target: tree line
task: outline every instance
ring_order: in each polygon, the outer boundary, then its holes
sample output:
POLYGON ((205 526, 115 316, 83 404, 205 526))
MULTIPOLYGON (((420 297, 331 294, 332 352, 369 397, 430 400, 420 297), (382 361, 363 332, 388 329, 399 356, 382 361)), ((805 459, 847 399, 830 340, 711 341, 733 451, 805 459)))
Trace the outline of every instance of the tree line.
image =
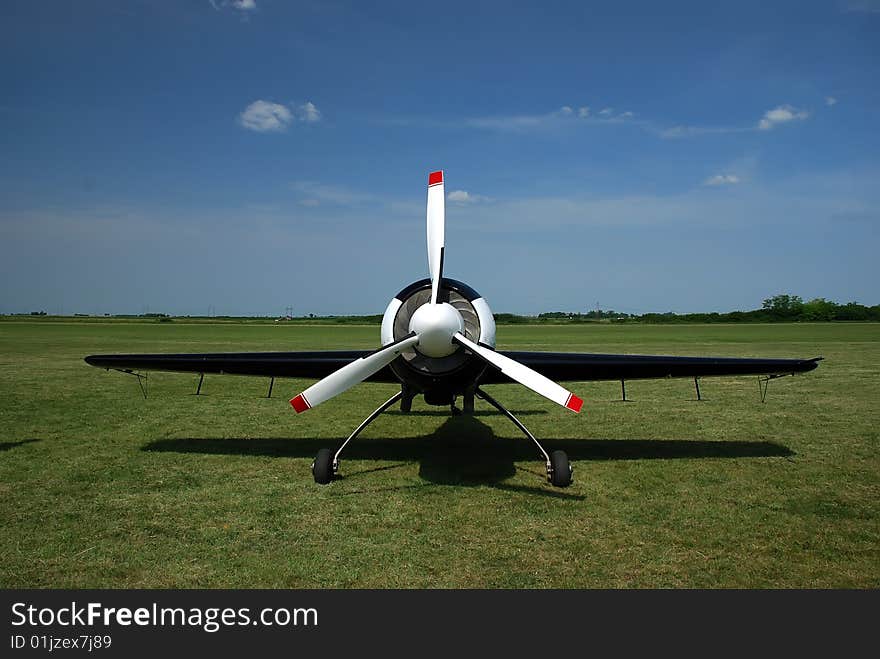
MULTIPOLYGON (((633 314, 610 310, 593 309, 584 313, 555 311, 529 316, 507 313, 495 313, 494 317, 497 324, 572 323, 607 322, 676 323, 816 322, 845 321, 867 321, 880 322, 880 305, 866 306, 856 302, 838 303, 820 297, 805 302, 798 295, 780 294, 764 300, 761 308, 749 311, 709 312, 678 314, 673 312, 633 314)), ((381 314, 358 316, 354 315, 324 316, 310 314, 306 316, 284 317, 285 322, 313 324, 380 324, 383 318, 381 314)), ((268 317, 223 316, 209 317, 193 316, 176 316, 179 320, 249 321, 270 322, 268 317)), ((128 314, 108 314, 104 317, 136 320, 148 318, 160 322, 171 322, 173 317, 163 313, 128 314)), ((46 316, 46 311, 34 311, 29 314, 9 314, 13 316, 46 316)))
MULTIPOLYGON (((748 311, 712 312, 677 314, 673 312, 632 314, 608 310, 593 310, 584 313, 562 312, 545 312, 537 316, 537 322, 554 323, 570 323, 603 321, 620 322, 669 323, 679 322, 696 323, 796 322, 865 321, 880 322, 880 305, 866 306, 853 301, 843 304, 817 297, 806 302, 798 295, 778 294, 764 300, 761 308, 748 311)), ((498 324, 517 324, 534 323, 536 318, 506 313, 497 313, 494 318, 498 324)))

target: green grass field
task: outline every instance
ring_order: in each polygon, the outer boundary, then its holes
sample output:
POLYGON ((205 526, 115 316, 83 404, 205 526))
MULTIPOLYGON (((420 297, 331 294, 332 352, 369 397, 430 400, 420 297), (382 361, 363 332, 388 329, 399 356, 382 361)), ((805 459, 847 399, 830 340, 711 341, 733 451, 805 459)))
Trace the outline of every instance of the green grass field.
POLYGON ((196 398, 197 375, 151 373, 146 401, 133 377, 87 367, 81 358, 90 353, 282 350, 376 347, 379 327, 23 321, 0 320, 1 587, 537 588, 628 587, 879 587, 880 583, 880 324, 828 324, 713 326, 584 325, 499 327, 499 349, 827 358, 816 372, 771 382, 766 405, 760 402, 757 378, 713 378, 700 381, 704 401, 696 402, 692 380, 627 382, 628 403, 620 402, 620 383, 576 383, 570 387, 585 399, 584 413, 576 416, 516 385, 491 387, 488 391, 513 410, 549 448, 565 448, 575 467, 575 483, 565 491, 549 487, 534 449, 509 422, 478 400, 475 417, 452 417, 417 400, 412 415, 391 412, 372 424, 343 457, 340 479, 328 486, 315 485, 308 468, 318 448, 335 446, 395 388, 387 385, 362 385, 304 415, 295 415, 286 401, 309 382, 277 379, 272 399, 265 398, 268 379, 209 376, 196 398))

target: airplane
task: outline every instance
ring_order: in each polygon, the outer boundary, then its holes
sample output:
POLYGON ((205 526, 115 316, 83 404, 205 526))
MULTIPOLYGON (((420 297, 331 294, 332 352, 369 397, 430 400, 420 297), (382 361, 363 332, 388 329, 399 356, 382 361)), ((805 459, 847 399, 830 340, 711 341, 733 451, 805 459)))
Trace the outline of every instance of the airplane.
POLYGON ((407 285, 388 304, 381 323, 380 349, 306 352, 90 355, 84 361, 93 366, 130 373, 148 370, 319 379, 289 401, 298 414, 323 403, 362 382, 396 383, 401 389, 370 414, 336 450, 320 448, 311 468, 316 484, 329 484, 340 469, 340 457, 347 445, 384 411, 399 401, 402 413, 410 412, 414 398, 420 394, 428 405, 449 407, 452 413, 473 414, 476 397, 486 402, 511 420, 536 446, 545 463, 548 481, 557 488, 571 485, 573 469, 564 450, 550 451, 506 408, 484 390, 485 385, 516 382, 572 412, 580 413, 584 400, 556 382, 666 378, 745 375, 782 376, 814 370, 822 358, 801 359, 731 358, 506 351, 496 350, 496 323, 487 301, 467 284, 444 276, 445 232, 445 186, 443 170, 429 173, 427 192, 427 248, 429 277, 407 285), (462 409, 455 407, 460 396, 462 409))

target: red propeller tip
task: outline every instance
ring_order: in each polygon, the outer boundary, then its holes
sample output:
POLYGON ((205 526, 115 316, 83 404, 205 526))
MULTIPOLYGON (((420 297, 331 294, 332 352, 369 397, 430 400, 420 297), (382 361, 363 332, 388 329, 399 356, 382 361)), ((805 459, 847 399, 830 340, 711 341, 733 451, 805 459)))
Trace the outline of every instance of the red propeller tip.
POLYGON ((583 404, 583 400, 577 396, 572 393, 566 403, 566 407, 567 407, 577 413, 580 413, 583 404))
POLYGON ((304 397, 303 394, 299 394, 294 398, 290 400, 290 404, 291 404, 297 413, 301 413, 311 408, 309 404, 304 397))
POLYGON ((434 185, 439 183, 443 183, 443 171, 437 171, 429 174, 429 179, 428 184, 429 186, 434 185))

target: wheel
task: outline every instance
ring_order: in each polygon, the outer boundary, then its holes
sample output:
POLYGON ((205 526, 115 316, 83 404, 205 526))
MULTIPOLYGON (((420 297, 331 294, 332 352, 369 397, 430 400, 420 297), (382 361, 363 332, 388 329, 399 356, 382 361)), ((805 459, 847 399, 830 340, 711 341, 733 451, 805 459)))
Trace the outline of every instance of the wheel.
POLYGON ((334 475, 333 464, 333 452, 329 449, 323 448, 319 450, 315 460, 312 465, 312 472, 316 483, 321 484, 326 484, 330 483, 334 475))
POLYGON ((553 486, 560 487, 566 487, 570 485, 572 481, 572 469, 565 451, 557 450, 550 453, 551 468, 550 481, 553 486))

